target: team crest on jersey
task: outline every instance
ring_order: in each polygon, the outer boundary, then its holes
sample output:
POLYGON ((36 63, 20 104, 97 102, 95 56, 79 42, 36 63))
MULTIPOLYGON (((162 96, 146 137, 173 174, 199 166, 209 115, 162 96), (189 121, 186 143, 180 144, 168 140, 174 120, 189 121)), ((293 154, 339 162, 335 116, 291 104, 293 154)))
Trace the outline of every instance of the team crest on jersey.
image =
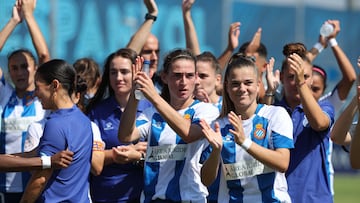
POLYGON ((34 101, 35 95, 33 94, 28 94, 27 96, 26 94, 25 100, 25 104, 26 106, 30 106, 34 101))
POLYGON ((260 140, 264 138, 265 136, 265 131, 262 124, 257 124, 256 126, 255 124, 254 137, 259 140, 260 140))
POLYGON ((105 124, 104 130, 110 130, 114 129, 113 124, 110 122, 109 122, 105 124))
POLYGON ((227 136, 224 137, 224 141, 227 142, 229 142, 233 140, 233 136, 229 133, 225 135, 227 136))
POLYGON ((191 115, 189 114, 184 114, 184 118, 188 120, 192 119, 191 118, 191 115))

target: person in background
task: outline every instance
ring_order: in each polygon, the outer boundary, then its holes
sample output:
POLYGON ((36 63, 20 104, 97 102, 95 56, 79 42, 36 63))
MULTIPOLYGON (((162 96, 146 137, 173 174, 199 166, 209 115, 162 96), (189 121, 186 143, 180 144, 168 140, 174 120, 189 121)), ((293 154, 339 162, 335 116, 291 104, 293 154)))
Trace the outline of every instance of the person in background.
MULTIPOLYGON (((0 142, 0 153, 5 154, 9 154, 20 153, 24 151, 24 145, 25 137, 28 126, 32 123, 43 119, 45 115, 45 111, 42 107, 40 102, 35 95, 35 85, 34 80, 37 67, 37 60, 33 54, 28 50, 24 49, 17 49, 8 55, 8 67, 9 75, 14 86, 0 75, 2 79, 0 83, 0 105, 3 110, 1 117, 2 122, 1 133, 2 142, 0 142)), ((46 42, 34 16, 35 0, 19 0, 14 2, 12 17, 0 32, 0 48, 2 48, 12 32, 23 20, 27 27, 38 58, 38 64, 42 64, 50 59, 49 51, 46 42)), ((4 196, 5 202, 19 202, 30 175, 29 173, 0 173, 0 191, 4 196)))
POLYGON ((335 113, 339 113, 339 112, 348 96, 351 89, 353 85, 356 80, 356 74, 355 70, 347 56, 342 49, 336 40, 336 38, 340 32, 341 28, 340 27, 340 22, 337 20, 328 20, 323 23, 329 23, 334 27, 334 31, 326 38, 319 36, 319 40, 314 46, 307 54, 307 56, 312 63, 316 59, 317 55, 321 53, 323 49, 330 45, 338 65, 342 74, 342 78, 340 80, 336 85, 332 91, 325 93, 325 87, 322 92, 320 88, 319 94, 321 94, 320 100, 327 99, 333 104, 335 109, 335 113))
POLYGON ((294 130, 293 135, 295 146, 290 152, 290 163, 286 175, 290 195, 292 203, 303 202, 333 202, 332 194, 330 189, 329 170, 327 162, 327 152, 330 142, 330 131, 331 127, 334 122, 334 107, 326 100, 318 102, 313 95, 311 90, 312 78, 312 65, 306 56, 306 47, 301 43, 291 43, 285 45, 283 51, 285 58, 282 64, 281 75, 281 81, 283 85, 284 94, 283 99, 275 104, 284 107, 292 118, 294 130))
MULTIPOLYGON (((314 46, 307 54, 307 55, 313 62, 325 47, 331 46, 331 49, 334 55, 342 75, 340 80, 331 91, 327 92, 326 91, 326 71, 319 66, 314 66, 313 69, 314 76, 313 80, 312 89, 314 93, 315 98, 321 100, 327 99, 334 107, 336 118, 340 112, 345 102, 356 79, 356 72, 349 59, 338 43, 337 44, 336 38, 340 32, 340 21, 336 20, 328 20, 323 23, 327 23, 333 26, 334 30, 328 37, 324 37, 320 35, 318 42, 314 46), (324 82, 321 78, 325 78, 324 82)), ((327 149, 328 156, 328 160, 330 172, 330 176, 331 190, 334 196, 334 187, 333 185, 334 171, 332 163, 333 144, 331 139, 328 151, 327 149)), ((332 131, 331 134, 335 134, 332 131)))
MULTIPOLYGON (((183 0, 182 5, 182 10, 186 43, 186 48, 192 51, 197 57, 196 69, 198 74, 198 79, 195 88, 194 96, 197 99, 204 102, 213 104, 218 108, 219 112, 221 111, 222 101, 221 90, 222 92, 222 85, 221 83, 222 79, 221 68, 215 56, 211 52, 207 51, 201 52, 196 30, 194 23, 192 19, 191 9, 196 0, 183 0)), ((208 186, 208 191, 207 202, 217 202, 217 197, 220 177, 218 176, 216 180, 212 185, 208 186)))
POLYGON ((72 65, 63 60, 57 59, 53 59, 43 64, 37 69, 35 77, 36 91, 36 95, 39 99, 44 109, 50 110, 51 112, 45 125, 43 135, 40 140, 38 151, 39 156, 44 157, 44 160, 48 159, 57 152, 64 150, 69 150, 74 152, 73 160, 70 166, 66 169, 54 170, 45 165, 44 170, 38 170, 33 173, 28 183, 20 202, 33 202, 37 201, 44 202, 91 202, 88 195, 89 181, 89 176, 91 164, 92 141, 93 139, 90 120, 83 113, 74 103, 72 98, 76 87, 76 73, 72 65))
MULTIPOLYGON (((261 41, 262 30, 263 29, 259 28, 254 34, 252 40, 247 42, 243 43, 237 52, 246 56, 254 58, 255 63, 258 68, 260 80, 260 88, 258 97, 260 103, 265 103, 265 97, 270 97, 274 95, 265 93, 265 88, 263 83, 266 79, 263 79, 264 74, 262 74, 266 71, 267 63, 267 50, 265 46, 261 41)), ((226 64, 233 52, 239 44, 238 39, 240 35, 240 22, 236 22, 231 24, 229 32, 229 40, 228 45, 225 51, 221 55, 218 60, 223 71, 226 66, 226 64)))
POLYGON ((221 107, 222 97, 218 94, 217 90, 221 87, 221 70, 220 65, 215 57, 212 53, 207 51, 200 53, 200 46, 198 40, 196 30, 192 18, 191 13, 191 9, 196 0, 183 0, 182 5, 182 9, 184 26, 186 41, 186 48, 190 50, 193 54, 197 56, 197 67, 196 67, 198 74, 198 82, 196 86, 194 94, 196 99, 216 105, 220 112, 221 107))
POLYGON ((78 105, 80 109, 85 112, 86 107, 95 94, 98 88, 101 81, 101 77, 100 73, 99 66, 93 59, 89 58, 81 58, 77 60, 76 60, 73 65, 76 71, 78 76, 83 79, 86 83, 86 92, 82 93, 83 92, 79 92, 81 97, 79 99, 78 105))
POLYGON ((102 79, 97 92, 87 107, 86 113, 93 122, 99 127, 102 139, 105 143, 105 158, 102 172, 97 176, 91 176, 90 185, 91 195, 93 202, 139 202, 141 192, 143 188, 143 168, 139 165, 132 163, 140 160, 146 149, 146 142, 140 142, 137 139, 134 143, 126 142, 120 142, 117 137, 121 117, 128 102, 133 83, 132 72, 132 67, 135 62, 137 55, 135 51, 127 48, 122 48, 111 54, 106 59, 102 76, 102 79), (124 147, 120 146, 126 146, 129 148, 137 148, 138 153, 128 154, 136 157, 130 157, 126 162, 120 162, 115 155, 120 155, 124 147))
MULTIPOLYGON (((359 169, 360 167, 356 154, 360 154, 356 151, 359 149, 358 144, 359 138, 358 140, 359 131, 358 122, 358 118, 355 122, 353 122, 355 114, 358 112, 359 98, 359 84, 357 87, 357 94, 353 97, 351 101, 348 105, 339 116, 335 122, 332 129, 331 134, 331 138, 333 142, 342 146, 346 149, 348 149, 344 147, 351 145, 350 154, 350 162, 351 166, 355 169, 359 169), (352 144, 353 140, 357 140, 355 144, 352 144), (355 135, 357 138, 355 139, 355 135)), ((360 69, 360 56, 357 61, 357 65, 360 69)))
POLYGON ((152 82, 148 76, 139 70, 143 59, 138 58, 135 73, 135 84, 141 85, 141 90, 145 96, 153 105, 147 109, 136 118, 137 107, 138 103, 132 93, 122 116, 118 132, 118 138, 123 142, 132 142, 142 138, 148 141, 144 167, 144 189, 142 197, 142 202, 176 202, 187 201, 206 203, 207 189, 201 182, 199 174, 201 166, 199 162, 202 149, 205 143, 198 122, 200 118, 210 122, 218 116, 218 110, 212 104, 204 103, 194 99, 193 95, 197 78, 196 71, 196 59, 191 51, 184 49, 175 49, 168 54, 165 58, 161 76, 165 84, 160 95, 157 92, 152 82))
POLYGON ((222 104, 222 96, 218 95, 216 89, 221 83, 221 70, 216 58, 211 52, 206 52, 206 51, 197 56, 197 65, 198 81, 196 85, 195 92, 194 94, 196 98, 204 102, 211 103, 215 105, 219 109, 219 113, 220 112, 222 104))
MULTIPOLYGON (((360 122, 358 121, 356 125, 354 133, 351 144, 350 153, 350 163, 353 169, 360 169, 360 163, 359 159, 360 149, 360 122)), ((360 103, 360 87, 358 84, 357 89, 357 104, 359 107, 360 103)), ((358 62, 358 66, 360 62, 360 60, 359 59, 358 62)), ((360 108, 358 108, 358 114, 360 110, 359 110, 360 108)))
MULTIPOLYGON (((146 60, 150 61, 149 75, 152 79, 158 92, 160 93, 163 84, 159 74, 158 73, 158 66, 160 55, 159 57, 160 51, 160 44, 158 39, 151 31, 153 25, 157 19, 158 13, 158 9, 155 0, 144 0, 144 3, 148 11, 148 12, 145 16, 145 20, 144 22, 137 31, 131 38, 127 46, 126 47, 131 49, 135 51, 146 60)), ((147 107, 142 107, 142 104, 139 105, 140 109, 144 109, 147 107)))
POLYGON ((211 146, 208 151, 207 158, 201 170, 201 175, 202 181, 205 185, 209 185, 220 175, 220 184, 217 202, 291 202, 287 189, 287 185, 285 177, 285 172, 288 168, 290 157, 290 153, 289 149, 293 148, 292 131, 293 132, 291 119, 285 110, 281 107, 269 106, 257 103, 257 99, 260 85, 258 74, 258 69, 252 60, 240 54, 235 54, 231 58, 226 68, 225 76, 223 86, 223 105, 220 116, 216 121, 214 125, 214 131, 206 122, 200 121, 204 133, 211 146))

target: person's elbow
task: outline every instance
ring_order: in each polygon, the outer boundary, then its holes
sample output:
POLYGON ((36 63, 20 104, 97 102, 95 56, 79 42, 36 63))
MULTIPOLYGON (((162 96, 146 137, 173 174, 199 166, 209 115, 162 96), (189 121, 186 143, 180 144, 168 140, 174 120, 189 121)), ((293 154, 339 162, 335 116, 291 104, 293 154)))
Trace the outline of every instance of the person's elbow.
POLYGON ((290 153, 289 149, 281 148, 280 148, 276 150, 279 155, 281 155, 276 158, 277 161, 272 163, 272 168, 279 172, 284 173, 288 170, 289 165, 290 161, 290 153))
POLYGON ((280 165, 279 165, 277 169, 277 171, 281 173, 285 173, 288 169, 289 163, 284 163, 280 165))
POLYGON ((318 132, 323 131, 328 129, 329 127, 330 122, 329 119, 320 119, 316 121, 312 124, 310 124, 313 130, 317 131, 318 132))
POLYGON ((95 176, 99 176, 101 174, 103 167, 93 167, 92 165, 91 170, 91 174, 95 176))

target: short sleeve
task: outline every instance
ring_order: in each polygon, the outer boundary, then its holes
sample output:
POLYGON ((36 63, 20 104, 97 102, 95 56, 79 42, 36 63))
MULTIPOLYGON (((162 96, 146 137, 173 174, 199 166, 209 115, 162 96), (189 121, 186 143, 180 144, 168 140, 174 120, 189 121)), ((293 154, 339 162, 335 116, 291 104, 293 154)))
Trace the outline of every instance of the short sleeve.
POLYGON ((64 131, 63 133, 58 123, 54 122, 52 121, 54 120, 49 120, 45 125, 44 131, 43 135, 40 140, 39 151, 38 149, 39 153, 40 156, 45 155, 50 156, 58 152, 66 149, 68 145, 66 138, 64 136, 64 131))
POLYGON ((100 131, 98 126, 93 122, 91 122, 91 125, 93 137, 93 151, 103 151, 105 148, 105 142, 102 140, 100 131))
POLYGON ((39 145, 41 137, 42 137, 43 133, 44 126, 46 121, 46 119, 44 119, 38 122, 31 123, 28 128, 26 138, 24 145, 24 151, 27 152, 34 150, 39 145))

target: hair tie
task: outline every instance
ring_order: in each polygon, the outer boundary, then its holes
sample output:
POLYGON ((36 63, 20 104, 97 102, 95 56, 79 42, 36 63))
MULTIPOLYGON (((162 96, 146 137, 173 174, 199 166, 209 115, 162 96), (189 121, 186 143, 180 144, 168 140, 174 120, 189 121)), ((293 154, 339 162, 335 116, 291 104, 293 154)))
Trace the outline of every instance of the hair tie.
POLYGON ((320 68, 314 67, 313 66, 312 70, 319 73, 321 75, 325 78, 326 78, 326 73, 322 70, 320 68))

